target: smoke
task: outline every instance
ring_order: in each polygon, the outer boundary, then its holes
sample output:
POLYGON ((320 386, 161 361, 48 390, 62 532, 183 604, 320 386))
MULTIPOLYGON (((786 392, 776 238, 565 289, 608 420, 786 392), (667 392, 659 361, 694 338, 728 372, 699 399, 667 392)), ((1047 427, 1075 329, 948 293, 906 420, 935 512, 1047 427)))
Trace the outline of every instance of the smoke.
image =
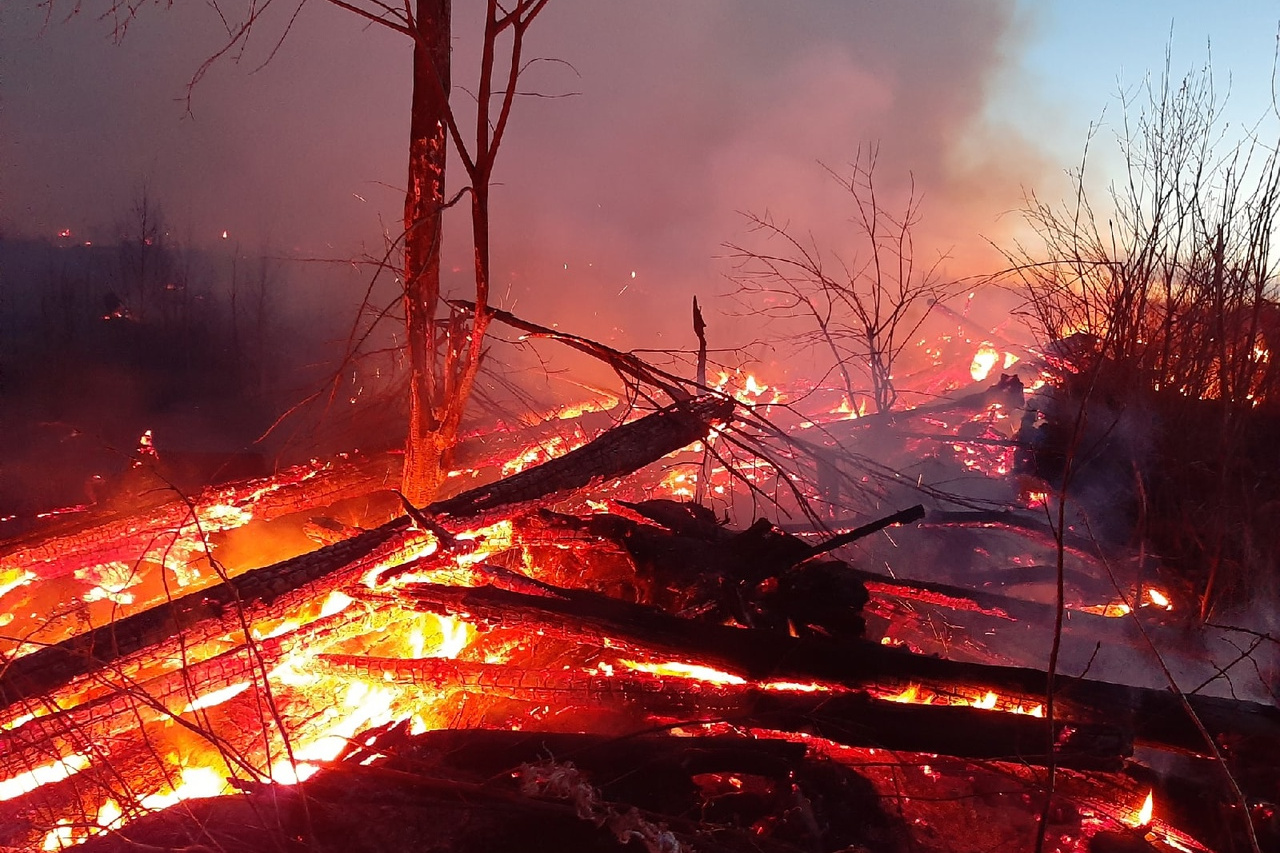
MULTIPOLYGON (((498 167, 494 199, 496 292, 514 310, 632 344, 667 345, 686 336, 688 297, 724 291, 721 243, 742 237, 741 212, 771 213, 839 249, 850 206, 822 164, 840 174, 862 145, 879 147, 878 177, 886 199, 900 201, 911 178, 925 202, 916 245, 922 257, 949 254, 951 274, 967 274, 993 262, 982 237, 1000 233, 999 215, 1017 205, 1021 186, 1035 183, 1044 166, 1034 144, 990 120, 988 105, 1007 86, 1029 26, 1011 1, 934 0, 881 5, 812 0, 798 7, 759 0, 625 3, 555 0, 530 34, 528 55, 557 60, 533 64, 524 90, 547 96, 520 99, 498 167)), ((263 19, 245 53, 225 56, 190 93, 186 84, 226 38, 210 9, 177 3, 171 9, 143 9, 120 44, 113 44, 110 24, 85 14, 46 23, 33 9, 7 8, 2 47, 7 141, 1 166, 5 189, 0 225, 7 233, 49 237, 66 227, 88 239, 107 240, 143 181, 188 241, 271 241, 285 255, 339 257, 379 252, 382 233, 398 223, 407 125, 408 43, 325 4, 308 4, 274 56, 285 17, 263 19)), ((475 71, 475 10, 455 10, 455 101, 465 110, 475 71)), ((449 263, 463 286, 469 266, 464 210, 453 216, 449 263)))

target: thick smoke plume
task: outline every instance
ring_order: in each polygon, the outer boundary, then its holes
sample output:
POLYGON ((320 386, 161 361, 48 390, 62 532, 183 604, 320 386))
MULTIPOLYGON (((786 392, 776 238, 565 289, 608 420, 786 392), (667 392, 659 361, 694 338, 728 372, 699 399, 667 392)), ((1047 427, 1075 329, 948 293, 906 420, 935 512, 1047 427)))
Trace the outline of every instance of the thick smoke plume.
MULTIPOLYGON (((500 162, 495 196, 498 293, 536 319, 627 333, 626 343, 667 345, 686 332, 688 295, 723 291, 721 244, 741 236, 741 211, 768 212, 839 250, 850 206, 822 166, 841 172, 861 146, 879 146, 878 177, 888 200, 900 198, 911 176, 925 200, 917 245, 922 257, 949 253, 953 276, 983 271, 996 261, 982 247, 1042 168, 1034 146, 988 118, 988 105, 1008 82, 1026 28, 1011 2, 944 0, 890 4, 731 2, 598 3, 593 0, 556 0, 531 36, 530 54, 556 61, 533 65, 526 90, 566 98, 523 98, 500 162)), ((6 125, 2 227, 10 235, 50 236, 67 227, 89 239, 112 240, 120 217, 144 180, 188 243, 233 239, 278 245, 283 255, 338 257, 379 252, 382 231, 397 229, 407 124, 408 44, 321 2, 304 8, 277 54, 270 56, 286 20, 267 16, 244 53, 223 58, 190 93, 186 84, 225 37, 213 13, 202 5, 143 10, 117 45, 110 24, 85 12, 62 23, 58 5, 47 23, 34 11, 7 9, 3 40, 6 125)), ((457 4, 454 85, 465 88, 475 65, 471 12, 457 4)), ((466 282, 466 246, 456 237, 450 247, 460 286, 466 282)))

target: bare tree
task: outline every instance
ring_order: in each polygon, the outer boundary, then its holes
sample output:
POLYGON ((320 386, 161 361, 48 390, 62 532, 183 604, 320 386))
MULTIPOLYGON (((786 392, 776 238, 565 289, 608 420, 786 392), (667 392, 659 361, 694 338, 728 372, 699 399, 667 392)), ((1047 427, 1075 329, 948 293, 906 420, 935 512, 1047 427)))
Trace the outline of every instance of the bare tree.
MULTIPOLYGON (((474 132, 466 135, 451 103, 450 47, 453 0, 405 0, 395 4, 380 0, 328 0, 332 5, 411 40, 413 52, 408 169, 402 233, 396 242, 403 249, 403 295, 409 370, 409 420, 402 490, 415 504, 427 503, 447 472, 465 406, 473 388, 481 360, 488 315, 490 268, 490 186, 497 155, 506 130, 521 73, 528 63, 524 55, 525 34, 549 0, 487 0, 477 88, 468 95, 476 101, 474 132), (451 142, 470 181, 464 192, 470 196, 474 261, 474 312, 452 310, 441 296, 439 266, 443 210, 464 195, 445 201, 445 159, 451 142)), ((250 33, 275 0, 257 0, 241 14, 216 0, 213 6, 228 34, 224 47, 200 66, 190 83, 193 88, 216 61, 245 51, 250 33)), ((108 0, 103 17, 112 22, 119 38, 144 5, 133 0, 108 0)), ((75 0, 72 14, 79 11, 84 0, 75 0)), ((297 2, 292 17, 301 12, 304 2, 297 2)), ((39 0, 51 9, 56 0, 39 0)))
POLYGON ((857 410, 862 396, 870 397, 878 413, 890 411, 898 400, 893 371, 896 361, 937 300, 947 295, 939 274, 940 257, 928 265, 918 265, 912 232, 920 217, 920 202, 913 183, 900 216, 887 211, 878 196, 874 178, 877 150, 861 151, 846 177, 829 170, 832 177, 847 191, 853 206, 852 224, 859 253, 846 262, 835 252, 824 252, 811 237, 803 239, 768 215, 747 214, 753 232, 768 249, 729 244, 739 296, 753 311, 776 319, 797 320, 802 324, 799 340, 828 351, 850 406, 857 410), (869 389, 858 383, 864 379, 869 389))
POLYGON ((148 183, 144 181, 137 190, 127 217, 121 225, 119 250, 124 299, 129 311, 139 319, 158 322, 169 319, 165 314, 165 288, 174 269, 174 260, 168 238, 168 224, 161 205, 154 196, 148 183))
POLYGON ((1025 213, 1041 244, 1030 248, 1019 244, 1008 254, 1027 292, 1029 312, 1050 344, 1081 333, 1099 341, 1104 357, 1126 365, 1147 388, 1218 401, 1228 408, 1251 408, 1277 392, 1267 339, 1276 296, 1274 244, 1280 201, 1280 163, 1275 146, 1252 136, 1224 147, 1220 104, 1208 68, 1174 81, 1167 66, 1161 80, 1146 83, 1139 97, 1127 97, 1119 141, 1125 169, 1102 205, 1091 199, 1085 174, 1090 151, 1073 175, 1074 201, 1062 207, 1030 197, 1025 213))
POLYGON ((1257 459, 1264 412, 1280 402, 1280 375, 1271 352, 1280 342, 1280 292, 1275 251, 1280 211, 1280 154, 1272 137, 1261 138, 1262 121, 1234 141, 1228 139, 1210 68, 1174 78, 1167 59, 1163 73, 1123 100, 1124 114, 1117 140, 1125 168, 1101 201, 1091 195, 1087 172, 1091 146, 1073 175, 1073 200, 1058 206, 1031 197, 1025 211, 1039 245, 1018 245, 1007 254, 1028 297, 1028 311, 1051 351, 1086 353, 1078 378, 1066 382, 1063 396, 1082 408, 1105 394, 1112 409, 1148 409, 1161 425, 1151 460, 1131 459, 1140 472, 1139 511, 1159 549, 1201 582, 1201 615, 1206 618, 1221 594, 1257 586, 1248 579, 1272 576, 1280 551, 1257 544, 1275 540, 1268 509, 1280 496, 1275 479, 1257 459))

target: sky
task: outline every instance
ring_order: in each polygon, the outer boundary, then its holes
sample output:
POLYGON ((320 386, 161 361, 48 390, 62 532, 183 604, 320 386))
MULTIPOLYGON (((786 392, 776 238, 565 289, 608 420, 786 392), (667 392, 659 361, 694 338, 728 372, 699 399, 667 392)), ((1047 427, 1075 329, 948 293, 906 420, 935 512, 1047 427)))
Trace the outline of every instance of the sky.
MULTIPOLYGON (((750 243, 744 214, 768 215, 836 252, 849 245, 850 199, 832 178, 875 149, 877 182, 886 204, 901 205, 912 186, 921 203, 915 248, 957 277, 987 270, 999 260, 991 247, 1019 231, 1018 208, 1028 189, 1052 197, 1065 191, 1063 172, 1077 162, 1092 121, 1105 120, 1098 147, 1104 164, 1113 151, 1119 91, 1160 70, 1169 45, 1176 76, 1211 59, 1234 123, 1246 123, 1268 110, 1279 8, 1273 3, 1109 0, 553 0, 529 35, 529 55, 556 60, 533 66, 527 86, 545 96, 520 100, 494 178, 495 288, 499 301, 534 320, 568 324, 611 340, 642 324, 659 337, 686 323, 690 293, 707 302, 726 291, 726 243, 750 243)), ((66 228, 77 238, 108 241, 121 232, 140 187, 161 203, 175 236, 194 245, 226 239, 286 257, 346 257, 380 253, 382 235, 400 218, 407 129, 409 49, 405 41, 320 0, 307 0, 282 43, 286 7, 262 20, 245 52, 220 58, 194 88, 187 84, 226 39, 210 4, 146 4, 120 40, 94 0, 83 0, 79 11, 57 0, 48 16, 31 0, 0 0, 0 235, 52 238, 66 228)), ((475 3, 456 2, 454 83, 464 87, 474 77, 475 3)), ((465 282, 466 241, 447 236, 450 282, 465 282)), ((466 231, 456 216, 450 235, 466 231)))

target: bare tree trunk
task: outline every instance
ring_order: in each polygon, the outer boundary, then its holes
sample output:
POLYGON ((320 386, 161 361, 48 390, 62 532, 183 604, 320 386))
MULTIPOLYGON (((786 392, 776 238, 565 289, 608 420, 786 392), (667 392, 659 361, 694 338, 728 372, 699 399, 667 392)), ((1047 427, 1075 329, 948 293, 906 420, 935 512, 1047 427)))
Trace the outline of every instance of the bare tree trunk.
POLYGON ((442 479, 445 452, 453 443, 435 408, 439 393, 435 368, 437 346, 435 316, 440 294, 440 257, 447 136, 447 98, 450 87, 450 62, 451 0, 417 0, 416 9, 408 183, 405 202, 404 300, 410 371, 410 414, 401 491, 418 506, 429 501, 442 479))

